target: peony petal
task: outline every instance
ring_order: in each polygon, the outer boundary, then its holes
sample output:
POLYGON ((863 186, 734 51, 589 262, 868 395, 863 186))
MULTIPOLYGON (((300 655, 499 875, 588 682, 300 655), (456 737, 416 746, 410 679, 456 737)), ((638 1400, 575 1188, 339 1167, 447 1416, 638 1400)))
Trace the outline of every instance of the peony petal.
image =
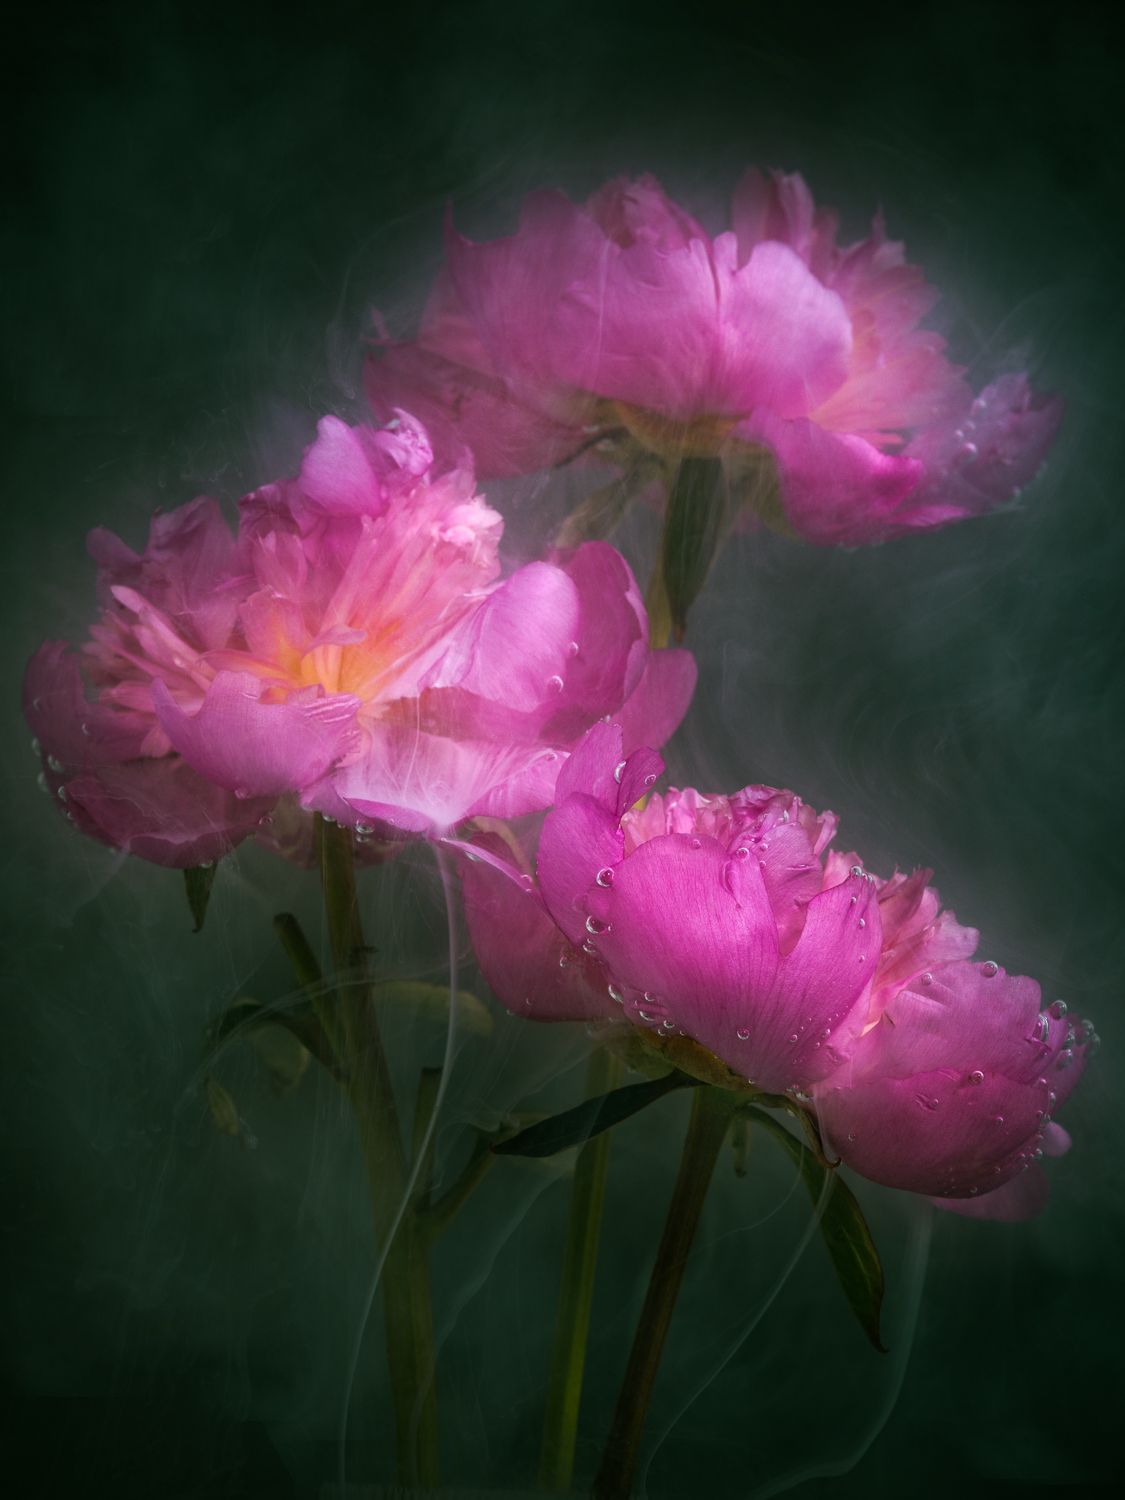
POLYGON ((191 714, 178 707, 162 682, 153 683, 153 698, 159 720, 174 746, 202 776, 241 795, 276 795, 310 786, 354 746, 357 699, 345 694, 295 697, 277 704, 262 701, 267 685, 249 673, 219 672, 197 711, 191 714))
POLYGON ((1046 1205, 1049 1194, 1048 1175, 1037 1165, 1012 1178, 996 1190, 976 1196, 963 1198, 931 1198, 934 1205, 940 1209, 966 1217, 1003 1222, 1022 1222, 1037 1216, 1046 1205))
POLYGON ((600 965, 572 946, 546 912, 539 894, 487 862, 466 863, 461 874, 465 913, 473 947, 482 971, 498 999, 515 1014, 532 1021, 602 1020, 614 1010, 600 965))
POLYGON ((670 649, 649 652, 640 681, 629 698, 613 716, 621 729, 624 754, 640 746, 663 746, 679 726, 686 714, 696 687, 698 672, 694 657, 687 651, 670 649))
POLYGON ((571 942, 579 946, 588 939, 585 897, 603 869, 615 870, 622 856, 623 844, 619 817, 614 806, 587 794, 575 793, 561 799, 545 820, 540 839, 537 866, 539 883, 547 909, 571 942))

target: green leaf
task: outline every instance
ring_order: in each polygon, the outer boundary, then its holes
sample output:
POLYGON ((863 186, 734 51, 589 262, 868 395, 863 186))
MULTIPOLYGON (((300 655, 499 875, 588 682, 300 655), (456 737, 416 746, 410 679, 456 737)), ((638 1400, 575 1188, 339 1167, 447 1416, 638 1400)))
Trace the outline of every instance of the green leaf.
POLYGON ((244 1036, 251 1040, 274 1076, 275 1083, 283 1089, 295 1085, 304 1070, 303 1065, 293 1077, 298 1058, 289 1046, 285 1062, 281 1049, 287 1045, 279 1041, 260 1043, 257 1034, 264 1030, 274 1031, 281 1030, 289 1034, 305 1053, 313 1056, 340 1081, 342 1074, 337 1058, 314 1010, 307 1005, 266 1007, 250 997, 240 997, 207 1028, 207 1055, 216 1055, 228 1042, 244 1036), (273 1062, 277 1063, 282 1075, 292 1078, 292 1084, 286 1084, 275 1072, 273 1062))
POLYGON ((880 1339, 880 1314, 884 1291, 884 1275, 879 1256, 858 1201, 838 1174, 818 1162, 813 1152, 788 1132, 781 1123, 757 1107, 748 1104, 743 1110, 779 1143, 798 1167, 814 1203, 819 1203, 827 1174, 831 1178, 827 1199, 820 1222, 820 1229, 838 1279, 850 1306, 871 1343, 880 1352, 887 1352, 880 1339))
MULTIPOLYGON (((417 981, 394 980, 376 983, 371 989, 376 1000, 412 1009, 419 1015, 446 1023, 449 1003, 449 987, 417 981)), ((493 1028, 493 1018, 486 1005, 472 992, 457 990, 457 1027, 478 1035, 489 1035, 493 1028)))
POLYGON ((682 642, 690 608, 703 587, 713 562, 729 528, 730 516, 726 479, 719 459, 686 457, 681 460, 669 489, 662 544, 662 573, 672 630, 677 640, 682 642))
POLYGON ((193 932, 198 933, 202 930, 213 884, 217 870, 217 861, 204 865, 188 868, 183 871, 187 900, 194 923, 193 932))
POLYGON ((584 1143, 592 1137, 614 1126, 676 1089, 699 1086, 699 1081, 677 1071, 654 1080, 626 1086, 584 1101, 576 1107, 540 1121, 508 1139, 494 1144, 491 1149, 496 1154, 545 1157, 584 1143))
POLYGON ((235 1103, 227 1089, 212 1076, 208 1075, 205 1080, 205 1100, 213 1123, 218 1130, 233 1137, 239 1137, 242 1132, 241 1120, 235 1103))

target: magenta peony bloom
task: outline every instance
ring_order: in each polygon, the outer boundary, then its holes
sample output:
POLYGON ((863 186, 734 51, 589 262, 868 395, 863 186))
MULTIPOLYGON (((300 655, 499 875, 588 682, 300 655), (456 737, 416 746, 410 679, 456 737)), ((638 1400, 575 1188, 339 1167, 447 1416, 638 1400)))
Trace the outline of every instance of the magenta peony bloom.
POLYGON ((646 451, 674 465, 681 457, 721 457, 732 486, 756 516, 813 542, 851 544, 880 540, 980 513, 1008 499, 1035 474, 1058 425, 1060 402, 1032 396, 1024 375, 1006 375, 975 397, 936 333, 918 327, 937 297, 876 219, 869 239, 839 248, 834 213, 816 208, 802 177, 750 170, 735 189, 730 230, 712 237, 650 178, 610 181, 582 207, 549 190, 527 197, 515 235, 477 245, 449 231, 447 259, 413 342, 385 345, 366 371, 369 399, 381 417, 402 403, 422 413, 445 450, 473 449, 482 474, 510 475, 554 464, 593 444, 624 465, 646 451), (766 455, 776 482, 762 483, 766 455))
POLYGON ((495 840, 483 840, 462 879, 470 931, 485 978, 512 1012, 539 1020, 621 1018, 660 1031, 686 1034, 766 1093, 786 1092, 818 1115, 827 1144, 849 1165, 875 1181, 936 1197, 942 1206, 999 1217, 1024 1217, 1041 1205, 1046 1187, 1038 1172, 1020 1175, 1039 1153, 1065 1150, 1066 1134, 1050 1127, 1050 1113, 1078 1079, 1094 1030, 1063 1025, 1064 1005, 1040 1012, 1038 985, 970 961, 979 935, 942 910, 925 869, 885 880, 864 872, 855 855, 830 851, 836 817, 816 814, 791 793, 753 785, 730 797, 675 790, 640 803, 662 767, 652 750, 626 754, 618 727, 601 723, 591 730, 559 776, 556 806, 542 825, 536 888, 521 854, 495 840))
POLYGON ((199 775, 175 753, 155 714, 153 683, 171 683, 180 692, 200 691, 200 661, 229 642, 236 628, 239 597, 233 537, 212 500, 198 500, 153 521, 146 550, 139 556, 108 531, 94 530, 88 543, 97 564, 103 613, 77 656, 62 642, 46 642, 30 660, 24 681, 24 710, 43 760, 43 781, 78 828, 105 843, 161 865, 187 868, 214 861, 256 830, 273 799, 241 798, 199 775))
POLYGON ((326 417, 295 481, 261 488, 242 502, 238 554, 243 576, 237 610, 239 637, 195 662, 195 676, 158 682, 152 692, 161 729, 190 767, 240 798, 297 794, 302 804, 367 833, 380 824, 407 832, 442 833, 474 815, 515 816, 547 805, 569 747, 598 716, 621 710, 642 737, 666 738, 685 711, 694 683, 694 662, 684 653, 649 653, 644 607, 628 564, 606 543, 583 546, 550 562, 533 562, 501 581, 497 547, 503 522, 476 492, 469 469, 437 470, 424 428, 401 412, 388 430, 354 428, 326 417))

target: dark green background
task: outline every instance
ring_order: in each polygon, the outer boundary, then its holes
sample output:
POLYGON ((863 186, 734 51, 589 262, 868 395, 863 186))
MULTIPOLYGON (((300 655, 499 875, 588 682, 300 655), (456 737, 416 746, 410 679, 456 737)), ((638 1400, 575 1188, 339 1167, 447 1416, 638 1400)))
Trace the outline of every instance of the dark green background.
MULTIPOLYGON (((5 300, 5 866, 4 1083, 5 1411, 28 1469, 21 1495, 312 1496, 332 1476, 336 1413, 368 1268, 365 1205, 346 1120, 309 1078, 296 1098, 275 1100, 246 1050, 220 1068, 259 1144, 254 1151, 209 1129, 195 1093, 205 1018, 240 991, 277 997, 288 981, 269 947, 268 914, 287 903, 316 915, 308 879, 247 853, 222 871, 206 935, 190 936, 176 880, 77 840, 41 796, 16 699, 21 664, 44 634, 80 636, 92 604, 83 532, 105 522, 139 543, 150 511, 207 490, 227 498, 290 467, 323 410, 351 413, 367 309, 376 302, 406 331, 438 259, 445 201, 475 233, 510 226, 519 194, 546 180, 583 194, 612 172, 650 169, 713 219, 743 163, 797 167, 857 236, 876 203, 945 293, 937 320, 978 382, 1014 359, 1065 396, 1069 413, 1048 470, 1013 512, 850 555, 761 538, 729 547, 692 625, 703 676, 693 720, 670 754, 677 776, 717 788, 771 780, 835 810, 873 868, 929 863, 946 900, 982 930, 982 950, 1095 1018, 1106 1044, 1063 1118, 1076 1139, 1042 1220, 992 1227, 938 1216, 916 1327, 908 1327, 910 1213, 892 1194, 866 1194, 891 1275, 890 1360, 869 1353, 836 1296, 815 1243, 727 1370, 688 1408, 652 1461, 651 1494, 754 1494, 759 1484, 846 1463, 872 1432, 909 1351, 898 1408, 850 1476, 809 1482, 797 1495, 1012 1494, 1107 1483, 1119 1454, 1123 1135, 1117 1103, 1121 1066, 1122 459, 1121 132, 1107 7, 951 4, 876 10, 511 3, 403 6, 58 7, 10 50, 5 300)), ((501 1167, 438 1258, 449 1484, 518 1488, 530 1479, 565 1193, 550 1170, 501 1167)), ((764 1144, 745 1183, 723 1171, 657 1400, 666 1421, 688 1397, 725 1338, 749 1324, 808 1214, 764 1144)), ((581 1466, 593 1468, 672 1168, 683 1101, 670 1101, 619 1132, 581 1466)), ((577 1096, 583 1038, 500 1020, 491 1043, 465 1043, 449 1125, 543 1088, 542 1105, 577 1096)), ((433 965, 440 924, 432 878, 419 863, 423 910, 410 916, 405 870, 377 898, 379 939, 433 965)), ((355 1479, 388 1476, 372 1378, 360 1377, 353 1415, 355 1479)), ((421 1023, 394 1032, 404 1069, 438 1045, 421 1023)), ((513 538, 534 534, 530 494, 512 486, 513 538)))

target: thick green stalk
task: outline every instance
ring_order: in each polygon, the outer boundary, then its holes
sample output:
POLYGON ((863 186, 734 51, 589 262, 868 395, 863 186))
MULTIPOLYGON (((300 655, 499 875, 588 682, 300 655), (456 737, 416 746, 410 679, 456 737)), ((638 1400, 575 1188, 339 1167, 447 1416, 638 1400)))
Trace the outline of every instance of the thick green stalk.
POLYGON ((721 1091, 705 1086, 694 1091, 691 1116, 675 1185, 594 1490, 595 1500, 619 1500, 630 1495, 646 1417, 664 1346, 713 1171, 731 1120, 731 1104, 721 1091))
MULTIPOLYGON (((611 1132, 604 1131, 581 1147, 575 1164, 548 1388, 539 1474, 541 1486, 556 1491, 568 1490, 571 1484, 607 1173, 611 1132)), ((621 1078, 621 1061, 604 1047, 594 1047, 587 1067, 586 1096, 594 1099, 616 1088, 621 1078)))
POLYGON ((381 1279, 387 1350, 395 1412, 396 1448, 400 1480, 410 1486, 432 1488, 438 1485, 438 1436, 433 1323, 427 1245, 411 1203, 403 1207, 408 1172, 389 1069, 366 971, 366 952, 359 910, 351 830, 317 818, 317 839, 329 938, 336 970, 335 1031, 346 1050, 346 1088, 356 1118, 370 1192, 377 1248, 385 1255, 381 1279))

